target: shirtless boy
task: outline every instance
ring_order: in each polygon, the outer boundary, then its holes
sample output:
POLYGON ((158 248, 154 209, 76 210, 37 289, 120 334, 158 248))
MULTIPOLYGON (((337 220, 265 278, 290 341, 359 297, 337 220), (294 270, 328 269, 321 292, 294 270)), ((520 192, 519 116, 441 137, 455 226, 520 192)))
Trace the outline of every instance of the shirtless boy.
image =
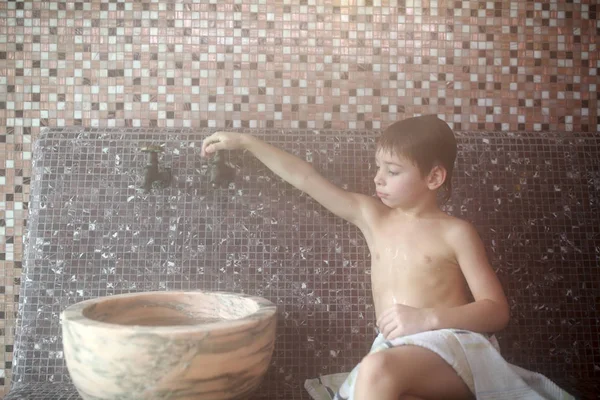
MULTIPOLYGON (((300 190, 305 192, 333 213, 357 226, 365 237, 371 254, 373 299, 377 318, 377 327, 386 340, 422 332, 448 328, 461 329, 481 333, 493 333, 503 329, 509 321, 509 307, 501 285, 488 261, 482 242, 473 226, 464 221, 445 214, 438 206, 438 190, 449 197, 456 150, 456 140, 449 126, 435 116, 421 116, 396 122, 385 130, 378 142, 375 159, 378 168, 374 180, 377 198, 346 191, 332 184, 318 173, 311 164, 249 135, 229 132, 217 132, 204 140, 202 151, 204 157, 218 150, 246 149, 276 174, 300 190)), ((354 388, 354 400, 438 399, 470 399, 473 394, 451 366, 435 353, 422 347, 407 345, 372 353, 362 360, 354 388)))

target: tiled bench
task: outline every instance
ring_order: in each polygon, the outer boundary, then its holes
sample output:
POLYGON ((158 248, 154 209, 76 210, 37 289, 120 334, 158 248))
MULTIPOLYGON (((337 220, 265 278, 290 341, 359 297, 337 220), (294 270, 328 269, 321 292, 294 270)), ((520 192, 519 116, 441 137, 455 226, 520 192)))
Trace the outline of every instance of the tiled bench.
MULTIPOLYGON (((74 128, 46 130, 35 146, 30 209, 15 347, 13 387, 6 399, 78 399, 63 361, 59 315, 66 306, 85 299, 131 291, 193 289, 238 291, 262 296, 277 303, 279 315, 277 339, 271 368, 255 399, 307 399, 302 382, 309 377, 348 370, 363 357, 372 340, 374 315, 370 298, 369 253, 359 232, 275 176, 246 153, 229 154, 238 172, 229 188, 211 189, 205 163, 199 156, 201 140, 209 131, 128 129, 102 130, 74 128), (159 164, 172 168, 174 180, 169 187, 144 194, 139 188, 146 157, 138 148, 150 143, 166 145, 159 164)), ((600 168, 599 139, 591 136, 538 134, 466 133, 459 135, 459 153, 450 212, 476 223, 511 302, 512 318, 510 327, 498 335, 505 357, 513 363, 545 374, 582 398, 597 398, 600 361, 597 321, 598 263, 600 168)), ((256 134, 313 162, 330 180, 351 190, 372 193, 374 132, 261 131, 256 134)))

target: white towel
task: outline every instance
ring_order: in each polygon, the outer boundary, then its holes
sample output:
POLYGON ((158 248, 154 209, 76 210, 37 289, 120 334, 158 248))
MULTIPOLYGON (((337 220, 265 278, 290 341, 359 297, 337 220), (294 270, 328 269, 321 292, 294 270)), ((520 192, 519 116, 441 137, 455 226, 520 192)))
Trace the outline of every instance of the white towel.
MULTIPOLYGON (((442 357, 460 376, 478 400, 575 400, 572 396, 541 374, 529 371, 509 363, 501 356, 496 338, 492 337, 488 339, 483 335, 469 331, 453 329, 441 329, 443 330, 428 331, 387 341, 381 334, 377 336, 371 348, 370 353, 404 345, 413 345, 427 348, 442 357)), ((360 364, 349 373, 342 373, 322 376, 318 378, 305 380, 305 388, 314 400, 354 400, 354 385, 360 364)))

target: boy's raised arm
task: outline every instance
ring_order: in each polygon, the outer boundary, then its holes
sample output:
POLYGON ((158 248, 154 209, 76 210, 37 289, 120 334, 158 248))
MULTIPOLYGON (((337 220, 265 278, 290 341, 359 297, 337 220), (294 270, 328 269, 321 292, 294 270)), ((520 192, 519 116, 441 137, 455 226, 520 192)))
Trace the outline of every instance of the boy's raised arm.
POLYGON ((361 194, 346 191, 336 186, 319 174, 311 164, 295 156, 250 135, 228 132, 217 132, 204 140, 202 147, 202 155, 211 154, 218 150, 226 150, 245 149, 249 151, 260 161, 277 175, 297 188, 306 193, 334 214, 356 225, 362 229, 367 227, 367 221, 372 214, 376 206, 376 200, 361 194))

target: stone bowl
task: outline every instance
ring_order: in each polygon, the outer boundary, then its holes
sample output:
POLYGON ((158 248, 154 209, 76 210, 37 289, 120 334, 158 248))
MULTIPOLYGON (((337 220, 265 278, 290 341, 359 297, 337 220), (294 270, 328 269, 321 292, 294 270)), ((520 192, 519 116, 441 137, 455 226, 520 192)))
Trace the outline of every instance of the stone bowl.
POLYGON ((70 376, 80 395, 86 400, 203 400, 237 399, 246 397, 256 389, 261 382, 269 366, 274 347, 276 324, 276 306, 263 298, 234 293, 193 291, 189 292, 146 292, 117 295, 87 300, 70 306, 61 313, 62 335, 65 359, 70 376))

